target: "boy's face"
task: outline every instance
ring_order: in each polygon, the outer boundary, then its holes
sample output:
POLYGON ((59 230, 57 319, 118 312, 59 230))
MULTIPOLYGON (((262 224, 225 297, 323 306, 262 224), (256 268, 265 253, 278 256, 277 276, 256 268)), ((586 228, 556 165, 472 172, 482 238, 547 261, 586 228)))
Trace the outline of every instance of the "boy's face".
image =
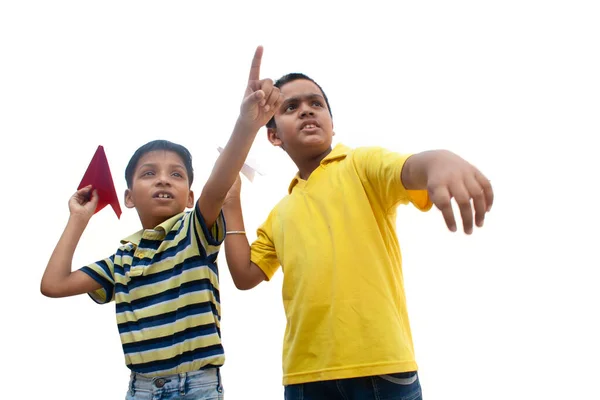
POLYGON ((186 207, 191 208, 195 197, 190 189, 187 171, 180 156, 176 152, 161 150, 145 153, 138 162, 133 175, 132 187, 125 191, 125 205, 129 208, 136 208, 144 229, 150 229, 163 222, 167 219, 184 211, 186 207))
POLYGON ((280 89, 284 99, 281 106, 275 113, 276 128, 268 128, 269 141, 274 145, 281 147, 293 157, 310 158, 327 151, 331 146, 333 133, 333 122, 322 93, 316 84, 306 79, 298 79, 283 85, 280 89))

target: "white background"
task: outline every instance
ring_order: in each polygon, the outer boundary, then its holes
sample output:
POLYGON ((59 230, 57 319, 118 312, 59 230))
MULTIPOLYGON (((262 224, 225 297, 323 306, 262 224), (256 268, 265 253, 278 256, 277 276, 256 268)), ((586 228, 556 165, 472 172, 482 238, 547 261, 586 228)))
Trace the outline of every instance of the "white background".
MULTIPOLYGON (((2 177, 2 285, 1 398, 119 399, 125 396, 128 379, 114 318, 114 305, 97 306, 86 296, 57 300, 42 297, 38 282, 68 218, 67 200, 75 190, 98 144, 104 145, 119 195, 125 190, 124 167, 135 149, 150 140, 164 138, 186 145, 193 153, 197 177, 193 187, 198 195, 217 155, 216 146, 225 144, 238 113, 255 45, 265 45, 262 76, 275 79, 293 70, 306 73, 322 85, 332 104, 337 142, 353 146, 379 145, 405 153, 447 147, 476 165, 492 180, 497 198, 484 228, 469 236, 448 232, 437 209, 425 214, 406 206, 399 211, 398 228, 403 251, 407 297, 425 399, 600 399, 599 260, 594 247, 598 240, 598 163, 593 145, 600 131, 600 14, 596 1, 516 1, 324 2, 275 2, 37 1, 13 0, 0 5, 0 154, 2 177)), ((227 399, 281 399, 281 347, 285 321, 280 297, 282 274, 248 293, 235 290, 221 254, 222 331, 227 360, 223 374, 227 399)), ((252 151, 267 175, 243 186, 244 207, 250 239, 270 209, 283 195, 296 169, 283 152, 270 146, 262 129, 252 151)), ((74 257, 75 268, 114 253, 120 239, 141 227, 135 211, 125 209, 120 221, 108 207, 93 218, 74 257)))

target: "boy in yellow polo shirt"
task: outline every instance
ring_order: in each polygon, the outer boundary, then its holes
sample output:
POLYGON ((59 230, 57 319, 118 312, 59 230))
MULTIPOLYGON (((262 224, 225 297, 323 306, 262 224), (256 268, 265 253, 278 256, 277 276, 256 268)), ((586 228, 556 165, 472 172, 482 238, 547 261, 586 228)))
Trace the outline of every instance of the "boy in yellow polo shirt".
MULTIPOLYGON (((410 203, 426 212, 434 203, 441 211, 450 230, 456 231, 456 224, 450 201, 454 197, 460 208, 464 231, 469 235, 473 229, 473 207, 476 226, 482 226, 493 201, 493 192, 489 181, 474 166, 449 151, 432 151, 411 155, 402 155, 379 148, 349 148, 340 144, 332 149, 333 124, 331 111, 326 95, 318 84, 304 74, 288 74, 276 82, 283 96, 283 102, 267 125, 269 142, 287 152, 299 170, 289 187, 289 194, 278 203, 258 231, 257 240, 250 246, 244 234, 228 235, 225 240, 226 257, 234 282, 239 289, 249 289, 272 277, 280 264, 284 273, 282 294, 287 321, 283 350, 283 381, 286 399, 422 399, 405 300, 400 250, 395 230, 397 205, 410 203)), ((230 231, 244 233, 238 181, 228 194, 223 210, 230 231)))

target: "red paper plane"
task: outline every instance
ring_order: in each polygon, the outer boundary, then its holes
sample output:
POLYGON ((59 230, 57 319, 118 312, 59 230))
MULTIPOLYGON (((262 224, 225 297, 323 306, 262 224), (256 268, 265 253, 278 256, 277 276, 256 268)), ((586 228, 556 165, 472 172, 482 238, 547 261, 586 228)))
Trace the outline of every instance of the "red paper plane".
POLYGON ((99 197, 97 206, 95 212, 96 213, 103 209, 105 206, 110 204, 119 219, 122 212, 120 206, 107 159, 102 145, 99 145, 88 167, 77 190, 92 184, 92 189, 96 190, 99 197))

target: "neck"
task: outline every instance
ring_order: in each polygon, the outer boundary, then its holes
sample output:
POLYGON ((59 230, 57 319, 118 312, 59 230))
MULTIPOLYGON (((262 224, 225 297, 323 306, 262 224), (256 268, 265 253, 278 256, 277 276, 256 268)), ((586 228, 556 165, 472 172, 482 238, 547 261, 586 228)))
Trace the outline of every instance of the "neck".
POLYGON ((304 180, 307 180, 312 173, 320 164, 323 159, 333 150, 330 146, 326 151, 317 155, 313 157, 302 159, 292 159, 298 168, 300 177, 304 180))
POLYGON ((150 230, 154 229, 154 228, 167 220, 172 217, 164 217, 148 216, 144 218, 143 219, 140 215, 140 221, 142 224, 142 228, 145 230, 150 230))

